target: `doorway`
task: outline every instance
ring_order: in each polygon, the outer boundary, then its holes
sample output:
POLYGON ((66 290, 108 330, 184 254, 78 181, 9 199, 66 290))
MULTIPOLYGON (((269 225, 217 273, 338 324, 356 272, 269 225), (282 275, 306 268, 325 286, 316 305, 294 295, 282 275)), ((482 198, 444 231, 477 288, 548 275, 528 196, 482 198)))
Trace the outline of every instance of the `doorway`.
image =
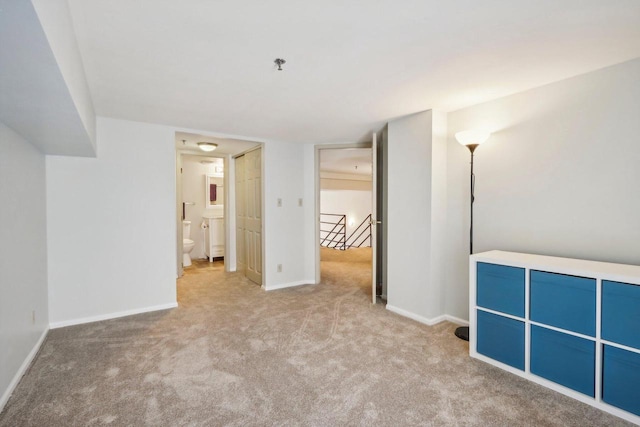
POLYGON ((176 277, 180 278, 183 273, 184 248, 183 217, 191 221, 190 232, 194 245, 192 261, 198 263, 223 262, 226 273, 236 271, 235 183, 234 174, 234 157, 260 146, 257 142, 216 137, 185 132, 175 132, 176 162, 176 277), (190 192, 183 192, 183 179, 185 179, 185 163, 195 164, 198 169, 190 179, 195 188, 190 192), (197 143, 207 142, 215 150, 203 152, 197 143))
POLYGON ((366 292, 373 303, 379 302, 381 298, 386 296, 384 284, 384 268, 386 259, 382 257, 384 248, 383 215, 386 210, 385 198, 382 192, 382 181, 386 181, 382 168, 384 164, 383 139, 383 130, 377 134, 372 135, 372 142, 364 143, 316 146, 316 282, 320 284, 326 262, 339 262, 344 264, 334 264, 339 268, 345 269, 345 263, 351 263, 354 269, 368 268, 369 278, 366 292))

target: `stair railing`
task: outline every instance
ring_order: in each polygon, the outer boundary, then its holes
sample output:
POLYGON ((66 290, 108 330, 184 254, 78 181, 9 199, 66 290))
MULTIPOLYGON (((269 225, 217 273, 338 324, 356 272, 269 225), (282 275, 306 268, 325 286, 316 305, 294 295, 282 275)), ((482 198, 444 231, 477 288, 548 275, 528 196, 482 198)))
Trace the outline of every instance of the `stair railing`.
POLYGON ((364 244, 368 242, 368 246, 371 246, 371 220, 372 216, 370 213, 346 239, 346 247, 349 248, 356 247, 360 247, 364 244))
POLYGON ((336 249, 345 250, 346 248, 346 215, 342 214, 336 214, 320 213, 320 246, 336 249))

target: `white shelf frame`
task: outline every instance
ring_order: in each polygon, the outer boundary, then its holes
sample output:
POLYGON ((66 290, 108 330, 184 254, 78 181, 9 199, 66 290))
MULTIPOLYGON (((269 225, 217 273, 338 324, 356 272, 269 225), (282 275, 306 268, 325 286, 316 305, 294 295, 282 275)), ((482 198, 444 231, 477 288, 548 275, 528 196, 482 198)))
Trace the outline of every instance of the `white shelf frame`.
POLYGON ((602 401, 602 348, 603 344, 640 354, 640 350, 601 339, 601 323, 602 281, 610 281, 640 285, 640 266, 609 263, 499 251, 489 251, 469 256, 469 351, 471 357, 485 362, 607 412, 640 426, 640 417, 602 401), (532 270, 596 279, 596 332, 594 337, 539 323, 530 319, 530 274, 532 270), (531 373, 530 368, 531 325, 542 327, 595 342, 595 397, 591 397, 531 373), (482 307, 476 305, 477 297, 476 290, 477 266, 478 262, 514 267, 525 269, 525 317, 515 316, 482 307), (523 322, 525 326, 525 367, 524 371, 505 364, 478 353, 476 332, 478 311, 483 311, 523 322))

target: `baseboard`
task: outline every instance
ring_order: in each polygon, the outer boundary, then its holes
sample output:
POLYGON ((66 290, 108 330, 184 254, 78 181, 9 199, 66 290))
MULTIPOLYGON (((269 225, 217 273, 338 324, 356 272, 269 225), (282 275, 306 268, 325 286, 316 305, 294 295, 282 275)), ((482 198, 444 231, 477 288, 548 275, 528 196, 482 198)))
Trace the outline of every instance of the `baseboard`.
POLYGON ((38 340, 18 370, 7 388, 0 399, 0 412, 1 412, 24 374, 26 373, 38 352, 44 341, 46 337, 50 327, 46 327, 38 340))
POLYGON ((448 321, 456 324, 463 325, 468 325, 468 322, 453 316, 444 314, 431 319, 424 317, 403 309, 387 304, 386 309, 390 311, 400 315, 411 319, 423 324, 431 326, 435 325, 444 321, 448 321))
POLYGON ((270 291, 274 290, 287 288, 299 286, 303 285, 307 285, 314 284, 314 280, 301 280, 303 281, 298 281, 279 284, 272 285, 268 286, 263 286, 264 291, 270 291))
POLYGON ((453 316, 449 315, 448 315, 444 315, 444 320, 448 321, 455 324, 462 326, 469 326, 469 321, 453 316))
POLYGON ((50 323, 50 328, 55 329, 70 326, 112 319, 150 312, 170 309, 178 306, 177 302, 142 308, 118 312, 95 316, 50 323))

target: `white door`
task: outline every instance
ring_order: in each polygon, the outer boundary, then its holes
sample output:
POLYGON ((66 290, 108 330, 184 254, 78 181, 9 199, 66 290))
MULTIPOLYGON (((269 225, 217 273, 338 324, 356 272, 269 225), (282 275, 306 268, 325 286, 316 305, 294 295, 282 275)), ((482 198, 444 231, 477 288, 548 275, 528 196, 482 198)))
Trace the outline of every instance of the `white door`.
POLYGON ((236 226, 237 270, 243 272, 246 277, 258 284, 262 285, 262 199, 261 164, 262 160, 261 147, 241 155, 235 159, 236 207, 236 226))
POLYGON ((236 202, 236 255, 237 271, 241 272, 245 275, 246 267, 246 258, 244 240, 245 242, 245 223, 246 213, 245 168, 245 156, 243 155, 235 158, 235 180, 236 202))
POLYGON ((262 161, 261 148, 245 153, 245 177, 246 199, 245 233, 246 269, 246 276, 251 280, 258 284, 262 285, 262 198, 261 165, 262 161))
POLYGON ((372 304, 376 303, 378 268, 377 249, 377 224, 379 223, 377 213, 377 178, 378 180, 377 171, 377 136, 375 132, 372 135, 372 145, 371 149, 372 157, 372 194, 371 223, 371 236, 370 240, 372 249, 372 304))

